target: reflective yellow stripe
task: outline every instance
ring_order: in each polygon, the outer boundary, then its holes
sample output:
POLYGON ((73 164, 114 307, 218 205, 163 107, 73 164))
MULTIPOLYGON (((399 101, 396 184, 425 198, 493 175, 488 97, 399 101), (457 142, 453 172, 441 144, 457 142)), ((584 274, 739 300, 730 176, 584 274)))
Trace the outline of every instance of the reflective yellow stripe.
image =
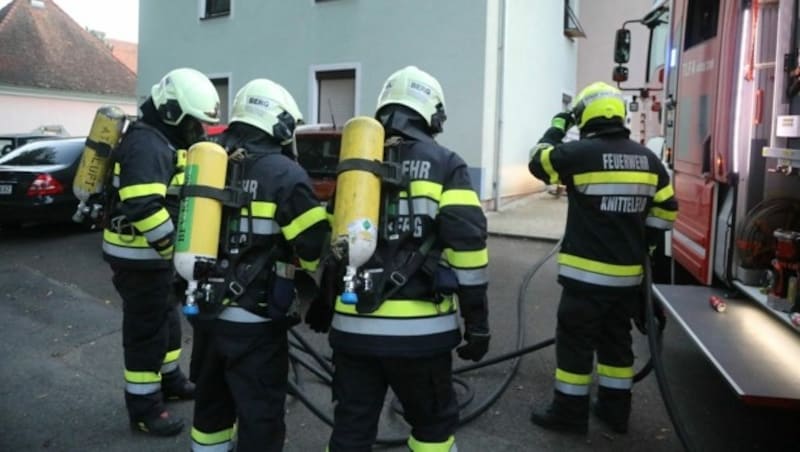
POLYGON ((430 442, 423 442, 418 440, 412 436, 410 436, 407 442, 408 447, 411 452, 450 452, 454 450, 455 440, 454 436, 450 436, 446 441, 434 443, 430 442))
POLYGON ((180 149, 176 151, 176 167, 179 171, 185 168, 187 163, 187 158, 188 154, 187 150, 181 149, 180 149))
POLYGON ((125 187, 120 189, 119 192, 120 199, 123 201, 134 198, 139 197, 155 195, 165 196, 167 189, 167 185, 160 183, 151 183, 147 184, 138 184, 125 187))
POLYGON ((475 191, 466 189, 453 189, 442 192, 441 198, 439 202, 439 207, 440 209, 446 206, 450 205, 481 206, 479 199, 475 191))
POLYGON ((233 427, 212 433, 205 433, 198 430, 194 427, 192 427, 191 434, 191 439, 196 442, 201 444, 208 445, 226 442, 230 441, 233 436, 233 427))
POLYGON ((308 210, 294 219, 291 223, 281 229, 286 240, 291 240, 304 231, 315 224, 321 221, 325 221, 327 217, 325 210, 319 205, 308 210))
MULTIPOLYGON (((250 202, 250 212, 253 217, 268 218, 274 218, 277 208, 277 204, 271 202, 255 201, 250 202)), ((241 209, 241 215, 248 215, 248 210, 246 207, 241 209)))
POLYGON ((138 230, 143 232, 148 231, 155 228, 163 223, 170 220, 169 214, 165 208, 161 208, 160 210, 153 214, 141 220, 133 222, 133 224, 138 230))
POLYGON ((119 176, 121 173, 121 166, 118 162, 114 164, 113 174, 117 176, 119 176))
POLYGON ((104 229, 103 240, 115 245, 133 248, 149 248, 150 246, 144 236, 137 235, 133 236, 125 234, 119 234, 115 232, 104 229))
POLYGON ((669 221, 675 221, 677 217, 678 212, 676 211, 668 210, 656 207, 652 207, 650 211, 650 215, 669 221))
POLYGON ((552 165, 550 158, 550 154, 554 149, 553 145, 549 145, 541 150, 540 161, 541 165, 544 170, 550 177, 549 184, 556 184, 560 183, 560 177, 557 172, 552 165))
POLYGON ((144 371, 134 371, 124 370, 124 377, 126 382, 133 383, 156 383, 161 382, 161 376, 158 372, 144 371))
POLYGON ((171 179, 170 186, 180 186, 184 184, 185 178, 185 173, 182 172, 177 174, 171 179))
POLYGON ((558 263, 589 271, 595 273, 616 276, 637 276, 642 274, 644 268, 640 265, 618 265, 605 263, 567 254, 562 253, 558 255, 558 263))
POLYGON ((455 309, 455 302, 452 297, 446 297, 439 305, 429 301, 392 299, 384 301, 381 305, 379 309, 372 313, 366 314, 358 313, 356 309, 356 305, 342 303, 338 296, 335 305, 335 311, 339 313, 362 316, 402 318, 429 317, 452 313, 455 309))
POLYGON ((633 367, 618 367, 601 364, 598 364, 597 367, 598 374, 610 377, 617 378, 632 378, 634 375, 634 371, 633 367))
POLYGON ((580 385, 589 385, 591 382, 591 374, 577 374, 568 372, 558 368, 556 370, 556 380, 564 382, 569 384, 580 385))
POLYGON ((488 249, 486 248, 480 250, 470 251, 457 251, 447 247, 444 251, 445 258, 452 267, 463 268, 474 268, 488 265, 489 256, 488 255, 488 249))
POLYGON ((644 184, 656 186, 658 182, 658 176, 653 173, 638 171, 601 171, 597 172, 593 172, 577 174, 572 177, 575 185, 606 183, 621 183, 644 184))
POLYGON ((174 350, 168 351, 166 355, 164 355, 164 363, 170 363, 174 361, 177 361, 181 356, 181 349, 178 349, 174 350))
POLYGON ((302 259, 298 259, 300 264, 300 267, 305 270, 313 272, 317 269, 319 263, 319 259, 317 259, 313 261, 307 261, 302 259))
POLYGON ((412 197, 427 197, 439 201, 442 195, 442 190, 443 188, 441 184, 433 182, 421 180, 415 180, 410 182, 409 186, 412 197))
POLYGON ((654 202, 658 203, 663 202, 670 198, 674 197, 674 191, 672 185, 667 185, 667 186, 657 191, 654 197, 654 202))
POLYGON ((333 227, 334 217, 333 213, 330 213, 326 212, 326 218, 330 226, 333 227))

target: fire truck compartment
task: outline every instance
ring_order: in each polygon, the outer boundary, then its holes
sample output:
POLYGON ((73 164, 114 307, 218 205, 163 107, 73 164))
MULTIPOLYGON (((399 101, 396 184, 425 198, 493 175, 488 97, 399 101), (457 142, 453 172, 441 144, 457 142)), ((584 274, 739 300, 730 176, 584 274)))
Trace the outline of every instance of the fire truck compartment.
POLYGON ((744 295, 729 296, 721 289, 706 286, 686 285, 653 285, 653 294, 665 309, 671 321, 679 323, 745 404, 800 409, 800 331, 795 330, 788 321, 780 318, 787 315, 779 313, 744 295), (728 308, 723 312, 717 312, 710 306, 709 299, 713 294, 725 299, 728 308))

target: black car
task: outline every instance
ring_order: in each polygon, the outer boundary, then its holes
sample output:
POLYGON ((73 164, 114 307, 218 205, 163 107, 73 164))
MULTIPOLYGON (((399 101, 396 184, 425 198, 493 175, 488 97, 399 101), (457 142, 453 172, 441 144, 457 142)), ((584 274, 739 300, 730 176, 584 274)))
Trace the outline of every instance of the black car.
POLYGON ((6 155, 15 149, 31 142, 41 140, 55 138, 52 134, 48 135, 32 133, 19 133, 15 134, 6 134, 0 135, 0 156, 6 155))
POLYGON ((42 223, 69 222, 76 209, 78 201, 73 193, 72 184, 85 143, 85 137, 41 140, 29 143, 0 158, 0 226, 17 226, 28 223, 42 223))

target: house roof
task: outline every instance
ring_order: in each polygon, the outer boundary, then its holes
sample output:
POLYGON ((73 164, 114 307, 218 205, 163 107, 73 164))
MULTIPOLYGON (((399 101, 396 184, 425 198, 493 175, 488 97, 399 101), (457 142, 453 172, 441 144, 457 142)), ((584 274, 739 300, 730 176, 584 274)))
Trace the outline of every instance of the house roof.
POLYGON ((0 11, 0 83, 20 86, 108 95, 135 96, 136 74, 113 55, 111 50, 98 38, 94 36, 75 22, 51 0, 13 0, 0 11))
POLYGON ((107 43, 111 45, 112 54, 126 66, 135 74, 137 71, 138 44, 130 42, 112 39, 107 39, 107 43))

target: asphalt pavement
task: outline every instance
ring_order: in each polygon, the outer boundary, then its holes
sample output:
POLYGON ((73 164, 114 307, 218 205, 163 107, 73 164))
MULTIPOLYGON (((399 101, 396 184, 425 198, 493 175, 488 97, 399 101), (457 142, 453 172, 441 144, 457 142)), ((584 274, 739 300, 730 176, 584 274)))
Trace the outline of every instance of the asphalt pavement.
MULTIPOLYGON (((166 451, 190 449, 188 429, 175 438, 152 438, 129 431, 123 397, 120 301, 110 282, 110 272, 100 255, 100 233, 83 233, 66 225, 0 232, 0 397, 0 450, 97 451, 166 451)), ((528 422, 531 406, 549 403, 555 362, 552 346, 524 356, 515 370, 512 360, 459 374, 458 389, 466 414, 488 406, 456 432, 459 451, 677 451, 682 449, 653 374, 636 384, 630 432, 625 435, 614 434, 594 420, 586 437, 547 432, 528 422)), ((556 218, 564 207, 553 204, 543 207, 541 201, 566 202, 541 196, 523 200, 488 217, 492 233, 489 241, 492 348, 486 360, 553 337, 556 307, 561 288, 555 283, 556 265, 549 258, 522 291, 521 285, 533 266, 551 252, 559 234, 549 237, 533 235, 534 226, 527 226, 528 235, 500 229, 501 222, 519 225, 549 211, 548 218, 556 218), (525 334, 520 342, 519 329, 525 334)), ((688 426, 697 451, 796 450, 797 414, 744 407, 681 329, 668 326, 664 338, 662 355, 679 414, 688 426)), ((314 406, 313 411, 294 396, 288 399, 286 452, 323 450, 331 428, 325 421, 332 413, 329 387, 299 364, 291 376, 314 406)), ((389 394, 378 436, 393 445, 376 444, 375 450, 400 451, 406 448, 394 444, 409 433, 389 394)), ((300 325, 294 330, 324 356, 331 354, 325 338, 300 325)), ((649 356, 644 335, 634 332, 637 366, 642 366, 649 356)), ((171 404, 173 412, 191 421, 192 402, 171 404)), ((181 365, 188 369, 191 329, 184 323, 184 352, 181 365)), ((557 222, 541 229, 552 231, 561 226, 557 222)), ((455 359, 457 371, 469 364, 455 359)))

